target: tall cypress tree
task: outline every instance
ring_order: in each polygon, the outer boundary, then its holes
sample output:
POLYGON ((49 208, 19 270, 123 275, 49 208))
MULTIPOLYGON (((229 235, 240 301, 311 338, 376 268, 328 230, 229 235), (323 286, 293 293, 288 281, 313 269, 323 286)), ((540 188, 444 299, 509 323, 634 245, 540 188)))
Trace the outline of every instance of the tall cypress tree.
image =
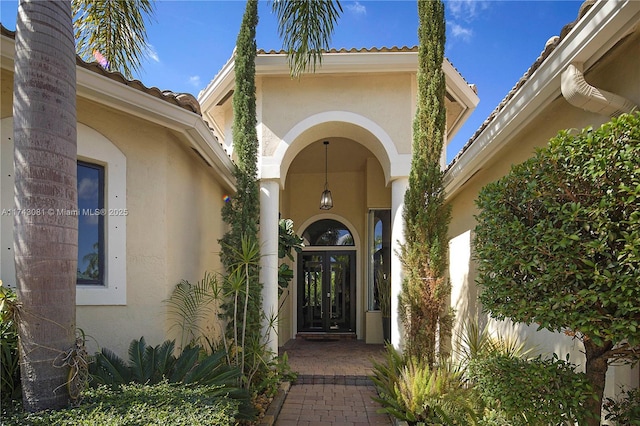
POLYGON ((402 260, 406 271, 400 296, 400 317, 403 323, 405 335, 405 352, 410 355, 425 357, 431 366, 436 362, 438 349, 442 353, 446 345, 437 344, 450 334, 451 316, 448 306, 450 284, 445 275, 447 260, 447 232, 450 219, 450 207, 445 204, 443 185, 443 174, 440 163, 446 124, 446 112, 444 102, 446 86, 442 66, 444 58, 445 32, 444 5, 442 1, 418 0, 419 30, 418 73, 418 94, 417 109, 413 124, 413 151, 408 190, 405 194, 405 204, 403 215, 405 226, 405 243, 402 248, 402 260))
MULTIPOLYGON (((237 154, 235 172, 237 192, 222 210, 222 218, 231 227, 220 241, 222 247, 221 258, 226 270, 229 274, 239 263, 238 252, 242 246, 242 238, 246 239, 251 243, 258 244, 259 210, 259 186, 257 178, 257 166, 258 144, 256 128, 256 90, 255 86, 256 30, 258 22, 258 0, 248 0, 236 44, 235 65, 235 89, 233 97, 234 124, 232 130, 234 149, 237 154)), ((259 338, 261 327, 262 297, 262 286, 258 280, 259 273, 257 265, 250 265, 250 274, 249 303, 247 312, 247 336, 249 340, 259 338)), ((244 307, 240 306, 239 318, 244 315, 244 307)), ((227 306, 227 313, 230 318, 232 313, 227 306)))

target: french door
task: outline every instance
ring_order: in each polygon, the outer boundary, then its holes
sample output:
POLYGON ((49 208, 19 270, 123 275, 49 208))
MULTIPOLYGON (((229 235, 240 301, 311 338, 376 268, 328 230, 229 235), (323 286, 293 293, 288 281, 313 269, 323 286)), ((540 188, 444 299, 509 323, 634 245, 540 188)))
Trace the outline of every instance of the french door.
POLYGON ((314 251, 300 253, 298 260, 298 289, 297 293, 298 331, 303 332, 350 332, 355 330, 355 251, 314 251))

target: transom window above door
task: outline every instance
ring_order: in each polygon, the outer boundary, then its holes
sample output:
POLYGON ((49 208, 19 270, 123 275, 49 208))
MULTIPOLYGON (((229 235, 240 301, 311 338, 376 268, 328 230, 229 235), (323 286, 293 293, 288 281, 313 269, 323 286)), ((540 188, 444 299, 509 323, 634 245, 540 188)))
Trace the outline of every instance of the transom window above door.
POLYGON ((353 236, 346 226, 340 222, 332 219, 323 219, 313 223, 306 228, 302 235, 305 246, 355 246, 353 236))

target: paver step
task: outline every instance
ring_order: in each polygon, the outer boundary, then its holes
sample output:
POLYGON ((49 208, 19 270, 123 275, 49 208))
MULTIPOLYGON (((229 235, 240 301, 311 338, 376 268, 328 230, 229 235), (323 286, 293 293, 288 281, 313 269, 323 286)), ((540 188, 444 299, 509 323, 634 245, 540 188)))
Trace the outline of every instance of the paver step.
POLYGON ((297 339, 312 340, 325 341, 348 340, 353 340, 357 339, 356 333, 352 332, 298 332, 296 336, 297 339))
POLYGON ((299 374, 295 382, 296 385, 311 384, 329 384, 342 385, 365 386, 373 386, 374 384, 372 380, 368 376, 358 375, 323 375, 299 374))

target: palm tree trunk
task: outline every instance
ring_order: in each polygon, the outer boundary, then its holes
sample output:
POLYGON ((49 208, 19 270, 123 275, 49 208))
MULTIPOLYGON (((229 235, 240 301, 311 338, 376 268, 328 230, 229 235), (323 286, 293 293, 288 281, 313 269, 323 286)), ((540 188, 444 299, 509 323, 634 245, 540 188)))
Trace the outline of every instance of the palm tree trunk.
POLYGON ((14 146, 15 194, 14 239, 16 274, 19 300, 22 305, 18 322, 20 358, 24 408, 30 412, 67 406, 69 398, 66 385, 69 368, 55 368, 54 362, 61 354, 72 348, 75 342, 75 296, 77 253, 77 216, 57 213, 77 209, 76 120, 76 63, 70 1, 45 1, 20 0, 17 22, 14 91, 14 146))

